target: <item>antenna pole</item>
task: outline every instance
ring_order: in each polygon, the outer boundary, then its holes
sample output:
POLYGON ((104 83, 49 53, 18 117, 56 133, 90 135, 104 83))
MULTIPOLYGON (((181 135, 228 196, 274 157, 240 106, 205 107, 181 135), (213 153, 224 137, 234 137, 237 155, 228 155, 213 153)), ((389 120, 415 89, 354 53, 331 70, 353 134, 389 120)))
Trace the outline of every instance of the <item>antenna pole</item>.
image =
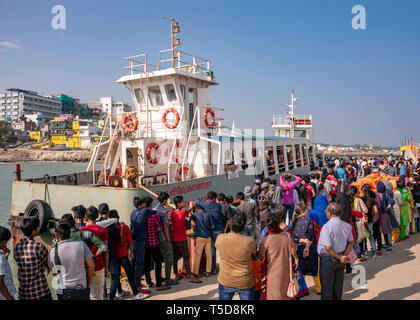
POLYGON ((174 30, 174 25, 175 21, 174 19, 170 19, 171 37, 172 61, 172 68, 176 67, 175 66, 175 48, 174 35, 175 37, 174 30))

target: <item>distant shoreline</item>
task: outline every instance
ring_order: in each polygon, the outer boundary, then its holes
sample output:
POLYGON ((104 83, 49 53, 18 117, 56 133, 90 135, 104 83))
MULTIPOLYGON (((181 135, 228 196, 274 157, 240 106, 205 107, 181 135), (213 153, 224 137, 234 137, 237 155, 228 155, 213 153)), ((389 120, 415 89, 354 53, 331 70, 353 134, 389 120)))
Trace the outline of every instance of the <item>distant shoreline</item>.
POLYGON ((0 149, 0 163, 28 162, 48 162, 52 161, 61 162, 70 162, 74 163, 83 162, 89 162, 93 152, 86 150, 80 150, 58 151, 37 150, 29 149, 15 149, 5 151, 0 149))

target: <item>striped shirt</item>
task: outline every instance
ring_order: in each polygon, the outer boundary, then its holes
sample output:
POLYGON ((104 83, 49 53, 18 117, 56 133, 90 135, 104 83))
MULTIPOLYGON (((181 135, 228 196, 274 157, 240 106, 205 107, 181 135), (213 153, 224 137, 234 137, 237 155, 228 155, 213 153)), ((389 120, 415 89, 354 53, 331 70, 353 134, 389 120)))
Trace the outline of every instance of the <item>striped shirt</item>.
POLYGON ((158 246, 159 246, 159 238, 157 233, 157 229, 162 229, 162 224, 161 226, 160 220, 157 214, 151 214, 147 219, 147 231, 146 248, 152 248, 158 246))
POLYGON ((19 242, 14 249, 14 258, 18 267, 18 273, 19 287, 18 291, 20 300, 37 300, 52 293, 50 292, 45 274, 45 267, 48 267, 48 250, 44 245, 34 240, 24 236, 19 242))

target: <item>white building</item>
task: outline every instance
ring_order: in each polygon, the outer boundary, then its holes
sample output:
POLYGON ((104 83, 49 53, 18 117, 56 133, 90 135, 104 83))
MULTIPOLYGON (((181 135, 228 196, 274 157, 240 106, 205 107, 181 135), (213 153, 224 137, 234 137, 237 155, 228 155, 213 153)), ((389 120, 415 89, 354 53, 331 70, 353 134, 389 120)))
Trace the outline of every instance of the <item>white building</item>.
POLYGON ((87 149, 91 144, 91 135, 94 135, 99 133, 99 128, 96 126, 92 124, 85 124, 87 125, 83 125, 79 126, 79 131, 81 146, 82 149, 87 149))
POLYGON ((47 121, 51 120, 60 115, 62 107, 62 103, 57 98, 40 95, 37 92, 13 88, 11 89, 7 89, 8 93, 0 94, 0 120, 17 121, 23 115, 41 113, 45 120, 47 121))
POLYGON ((102 106, 102 110, 104 113, 111 114, 112 118, 115 119, 120 119, 122 113, 126 112, 130 112, 133 110, 132 106, 122 102, 114 102, 112 97, 100 97, 100 102, 102 106))

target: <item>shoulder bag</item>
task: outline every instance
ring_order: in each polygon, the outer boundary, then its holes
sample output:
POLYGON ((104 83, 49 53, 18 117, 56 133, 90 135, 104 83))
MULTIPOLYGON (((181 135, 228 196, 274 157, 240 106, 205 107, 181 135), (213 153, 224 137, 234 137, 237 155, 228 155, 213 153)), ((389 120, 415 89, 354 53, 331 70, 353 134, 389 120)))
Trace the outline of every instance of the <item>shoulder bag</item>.
POLYGON ((288 235, 289 251, 289 262, 290 276, 290 280, 287 291, 287 296, 290 298, 295 298, 297 295, 299 291, 299 285, 297 280, 293 275, 292 255, 292 250, 290 242, 290 237, 288 233, 286 231, 287 237, 288 235))
MULTIPOLYGON (((75 289, 62 289, 62 299, 65 300, 90 300, 90 288, 87 286, 84 290, 82 285, 78 284, 75 289), (78 290, 77 288, 78 286, 82 287, 78 290)), ((61 266, 61 262, 58 253, 58 242, 55 247, 54 258, 54 266, 61 266)), ((61 272, 60 268, 57 268, 57 275, 61 272)))

